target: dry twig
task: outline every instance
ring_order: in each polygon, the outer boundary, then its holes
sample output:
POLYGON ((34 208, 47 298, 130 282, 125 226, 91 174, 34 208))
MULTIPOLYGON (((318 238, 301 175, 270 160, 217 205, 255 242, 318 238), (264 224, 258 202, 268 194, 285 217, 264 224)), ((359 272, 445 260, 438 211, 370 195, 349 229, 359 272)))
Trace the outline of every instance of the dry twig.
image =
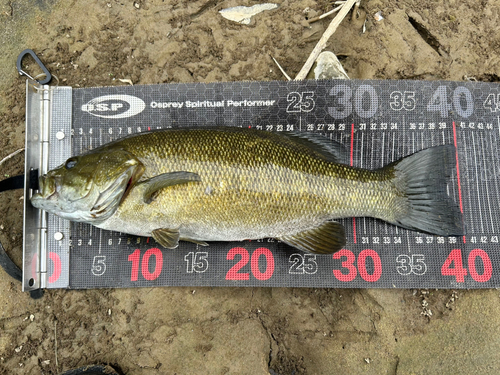
POLYGON ((339 24, 340 24, 357 0, 347 0, 337 15, 332 21, 314 48, 306 62, 294 80, 301 80, 305 79, 312 66, 319 55, 325 47, 327 42, 336 30, 339 24))
POLYGON ((1 160, 0 161, 0 166, 6 161, 8 160, 19 153, 25 150, 24 149, 24 148, 17 150, 14 152, 5 157, 1 160))
POLYGON ((313 19, 308 20, 309 23, 313 23, 318 21, 342 9, 343 5, 341 5, 317 17, 311 18, 313 19))
POLYGON ((287 80, 291 80, 291 78, 284 70, 273 56, 271 56, 271 57, 280 70, 287 79, 287 80))

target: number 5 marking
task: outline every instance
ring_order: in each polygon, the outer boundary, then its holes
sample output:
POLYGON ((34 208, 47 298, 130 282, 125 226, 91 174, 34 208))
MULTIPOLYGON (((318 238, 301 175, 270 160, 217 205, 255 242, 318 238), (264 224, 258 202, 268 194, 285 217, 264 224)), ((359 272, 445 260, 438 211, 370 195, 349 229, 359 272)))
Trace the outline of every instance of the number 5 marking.
POLYGON ((91 270, 92 274, 96 276, 101 276, 105 273, 106 269, 106 263, 105 265, 106 256, 98 255, 94 256, 93 263, 91 270))

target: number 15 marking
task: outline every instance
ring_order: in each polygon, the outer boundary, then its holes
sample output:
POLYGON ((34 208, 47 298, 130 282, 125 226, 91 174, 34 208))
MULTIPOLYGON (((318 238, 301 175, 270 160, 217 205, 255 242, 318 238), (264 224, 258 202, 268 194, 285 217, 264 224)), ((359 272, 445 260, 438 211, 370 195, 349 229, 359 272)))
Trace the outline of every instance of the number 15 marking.
POLYGON ((183 258, 187 263, 187 267, 186 272, 189 273, 194 273, 192 272, 201 273, 206 272, 209 266, 208 259, 208 252, 190 252, 183 258))

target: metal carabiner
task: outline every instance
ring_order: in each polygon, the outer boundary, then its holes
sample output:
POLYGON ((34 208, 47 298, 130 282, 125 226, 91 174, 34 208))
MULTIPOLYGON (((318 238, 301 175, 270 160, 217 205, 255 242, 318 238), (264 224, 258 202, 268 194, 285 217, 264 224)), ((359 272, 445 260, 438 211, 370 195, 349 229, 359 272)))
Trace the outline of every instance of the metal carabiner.
POLYGON ((52 78, 51 74, 35 53, 30 49, 26 49, 19 54, 16 65, 18 71, 20 75, 22 75, 26 76, 42 85, 44 85, 50 82, 52 78), (21 64, 22 60, 27 54, 31 55, 42 70, 46 77, 42 80, 38 81, 23 70, 21 64))

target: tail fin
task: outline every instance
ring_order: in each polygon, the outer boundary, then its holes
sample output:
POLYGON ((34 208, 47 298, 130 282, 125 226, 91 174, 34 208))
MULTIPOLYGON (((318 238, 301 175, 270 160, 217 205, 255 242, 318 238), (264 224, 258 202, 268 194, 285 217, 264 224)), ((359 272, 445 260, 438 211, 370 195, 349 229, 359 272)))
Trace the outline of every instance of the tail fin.
POLYGON ((408 229, 444 236, 464 235, 462 216, 459 208, 447 194, 447 183, 456 160, 455 147, 451 145, 444 145, 426 149, 406 157, 385 168, 393 168, 395 186, 402 194, 405 200, 402 205, 406 207, 393 223, 408 229))

